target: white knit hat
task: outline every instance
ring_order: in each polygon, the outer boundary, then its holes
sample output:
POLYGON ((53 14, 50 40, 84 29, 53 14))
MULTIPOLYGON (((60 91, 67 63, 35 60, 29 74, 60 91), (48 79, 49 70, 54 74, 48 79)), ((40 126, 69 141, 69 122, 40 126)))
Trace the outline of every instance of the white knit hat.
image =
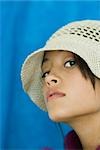
POLYGON ((51 51, 58 50, 63 50, 72 52, 78 55, 85 60, 92 72, 99 78, 100 78, 100 21, 92 20, 84 20, 82 21, 78 21, 70 23, 69 24, 64 26, 54 33, 46 43, 46 45, 42 48, 30 54, 26 59, 22 67, 21 74, 21 78, 24 90, 25 90, 30 97, 32 101, 42 109, 42 110, 47 111, 46 106, 44 102, 44 99, 42 89, 42 77, 41 64, 43 59, 44 51, 53 50, 51 51))

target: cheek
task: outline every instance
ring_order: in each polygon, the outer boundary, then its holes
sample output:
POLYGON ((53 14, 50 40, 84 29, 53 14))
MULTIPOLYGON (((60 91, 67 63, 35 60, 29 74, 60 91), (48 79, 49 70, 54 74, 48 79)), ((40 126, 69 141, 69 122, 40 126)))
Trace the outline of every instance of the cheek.
POLYGON ((93 87, 90 80, 89 79, 85 79, 80 72, 81 71, 76 71, 78 72, 73 72, 73 73, 71 76, 70 73, 68 77, 67 78, 69 79, 64 82, 64 89, 66 89, 66 92, 71 95, 77 97, 81 97, 82 96, 83 97, 88 96, 89 92, 92 90, 93 92, 93 87))
POLYGON ((98 104, 96 98, 95 92, 92 85, 90 80, 88 78, 87 80, 83 77, 82 76, 78 76, 78 78, 76 77, 77 78, 73 77, 75 78, 70 82, 67 84, 69 85, 66 91, 67 95, 68 103, 66 100, 66 105, 67 103, 69 104, 69 108, 72 108, 75 112, 73 113, 89 113, 97 110, 98 108, 98 104))
POLYGON ((88 96, 91 91, 93 92, 93 90, 94 92, 93 87, 89 79, 86 80, 84 77, 80 76, 76 77, 73 77, 71 81, 70 79, 69 82, 68 81, 66 85, 67 89, 66 91, 69 92, 67 93, 73 96, 81 98, 84 97, 84 98, 88 96), (67 86, 68 84, 68 88, 67 86))

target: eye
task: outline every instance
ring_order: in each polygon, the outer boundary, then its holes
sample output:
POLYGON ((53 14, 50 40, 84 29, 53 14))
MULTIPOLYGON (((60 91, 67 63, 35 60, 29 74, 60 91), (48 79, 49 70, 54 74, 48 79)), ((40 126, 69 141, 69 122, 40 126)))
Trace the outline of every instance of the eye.
POLYGON ((42 78, 45 78, 49 73, 49 71, 47 71, 43 73, 42 78))
POLYGON ((73 66, 76 65, 76 61, 73 59, 74 60, 69 60, 64 63, 64 67, 68 67, 68 68, 73 66))

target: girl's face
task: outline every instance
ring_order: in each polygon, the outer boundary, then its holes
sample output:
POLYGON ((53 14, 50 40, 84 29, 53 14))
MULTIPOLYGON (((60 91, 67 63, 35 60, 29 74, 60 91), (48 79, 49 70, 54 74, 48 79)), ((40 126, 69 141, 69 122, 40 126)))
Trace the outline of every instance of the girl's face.
POLYGON ((76 117, 78 117, 95 112, 98 110, 98 103, 99 103, 96 98, 96 94, 91 83, 90 79, 85 79, 79 69, 73 53, 65 51, 49 51, 45 53, 42 67, 43 77, 42 75, 43 81, 43 93, 49 116, 51 119, 58 122, 59 121, 67 121, 76 117))

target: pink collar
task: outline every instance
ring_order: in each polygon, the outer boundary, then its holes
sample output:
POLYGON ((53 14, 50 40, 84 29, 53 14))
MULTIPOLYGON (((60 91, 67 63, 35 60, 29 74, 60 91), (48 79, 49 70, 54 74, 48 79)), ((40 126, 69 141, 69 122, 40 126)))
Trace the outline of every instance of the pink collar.
POLYGON ((98 145, 96 149, 96 150, 100 150, 100 145, 98 145))

